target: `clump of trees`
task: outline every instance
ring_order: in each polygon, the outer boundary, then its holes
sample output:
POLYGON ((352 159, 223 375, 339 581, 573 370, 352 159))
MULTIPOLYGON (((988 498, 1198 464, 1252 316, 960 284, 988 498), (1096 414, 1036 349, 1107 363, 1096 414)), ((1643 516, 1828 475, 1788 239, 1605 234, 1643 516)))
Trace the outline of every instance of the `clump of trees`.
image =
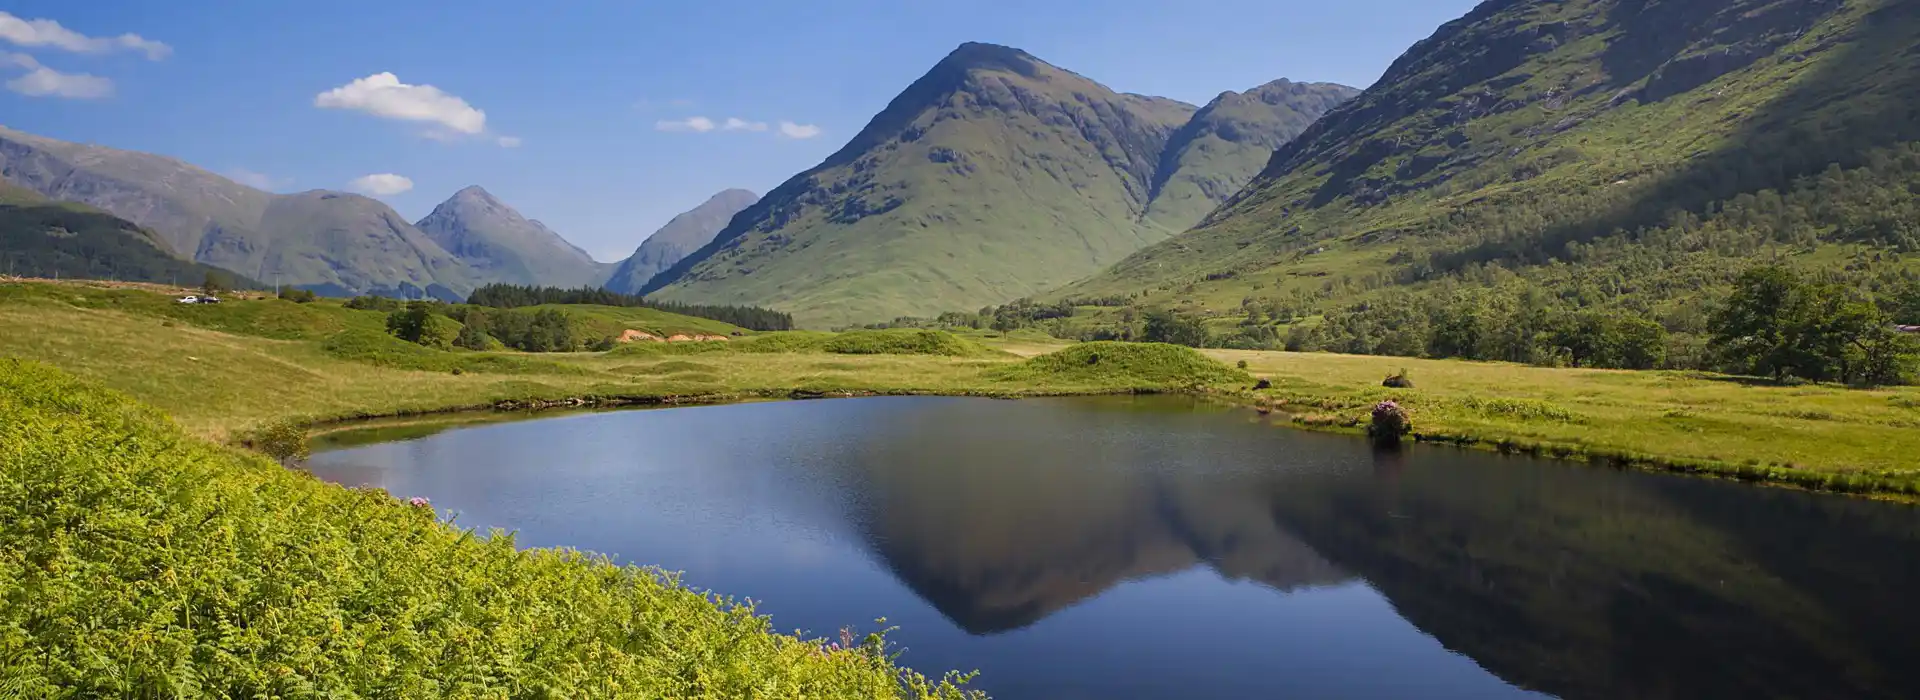
POLYGON ((398 338, 421 345, 445 350, 451 348, 458 331, 453 320, 436 313, 432 302, 414 301, 406 304, 403 308, 389 313, 386 319, 386 327, 389 333, 398 338))
POLYGON ((591 339, 574 319, 560 309, 505 309, 465 304, 449 304, 433 300, 403 302, 386 298, 369 296, 352 298, 346 305, 351 308, 388 311, 386 325, 389 333, 402 340, 440 349, 488 350, 504 347, 527 352, 573 352, 588 346, 604 347, 604 339, 591 339))
POLYGON ((307 289, 300 289, 289 287, 281 289, 278 293, 278 298, 283 300, 292 301, 296 303, 311 303, 317 300, 317 295, 314 291, 307 289))
POLYGON ((397 299, 375 295, 363 295, 350 298, 344 305, 348 309, 388 312, 398 311, 404 307, 407 303, 397 299))
POLYGON ((450 308, 450 315, 463 323, 462 336, 455 338, 454 344, 460 347, 477 350, 489 348, 495 340, 507 347, 526 352, 568 352, 580 350, 587 340, 584 333, 566 313, 557 309, 500 309, 470 305, 461 305, 450 308))
POLYGON ((502 309, 510 309, 551 304, 586 304, 621 307, 649 308, 677 314, 715 320, 758 331, 793 330, 794 324, 790 314, 760 307, 748 306, 687 304, 648 299, 639 295, 624 294, 597 287, 563 288, 497 284, 490 284, 477 289, 467 297, 467 304, 502 309))
POLYGON ((1770 266, 1749 270, 1738 279, 1731 297, 1711 316, 1714 344, 1729 367, 1751 375, 1771 377, 1781 382, 1789 378, 1871 385, 1911 382, 1916 365, 1920 365, 1920 338, 1896 330, 1897 314, 1910 314, 1911 292, 1882 305, 1856 289, 1842 285, 1811 282, 1788 269, 1770 266))

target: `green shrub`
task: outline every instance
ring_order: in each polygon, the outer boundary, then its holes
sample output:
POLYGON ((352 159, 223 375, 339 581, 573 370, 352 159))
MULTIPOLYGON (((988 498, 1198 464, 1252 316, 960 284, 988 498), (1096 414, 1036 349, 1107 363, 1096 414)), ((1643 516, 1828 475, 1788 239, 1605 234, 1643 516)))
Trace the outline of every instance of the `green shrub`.
POLYGON ((363 296, 355 296, 344 303, 344 307, 349 309, 388 312, 397 311, 403 308, 405 304, 401 300, 379 296, 363 296))
POLYGON ((412 504, 376 489, 345 489, 251 455, 188 437, 158 412, 39 364, 0 359, 0 526, 0 687, 8 697, 638 697, 977 698, 977 694, 893 666, 881 640, 844 649, 777 633, 750 607, 688 590, 660 571, 615 565, 604 557, 568 550, 520 550, 508 532, 476 533, 439 520, 428 503, 412 504))
POLYGON ((433 312, 434 305, 428 302, 409 302, 405 308, 390 313, 385 321, 388 332, 397 338, 423 346, 442 350, 451 349, 460 329, 460 324, 452 319, 433 312))
POLYGON ((824 348, 827 352, 843 354, 898 354, 967 357, 993 354, 993 351, 973 341, 961 338, 949 332, 939 330, 894 329, 890 330, 859 330, 844 332, 836 335, 826 342, 824 348))
POLYGON ((281 420, 241 433, 235 440, 240 446, 260 452, 284 464, 304 462, 310 455, 307 432, 304 426, 298 422, 290 420, 281 420))
POLYGON ((278 298, 303 304, 307 303, 311 303, 317 300, 317 294, 311 290, 303 289, 297 289, 289 287, 281 289, 278 294, 278 298))
POLYGON ((492 349, 498 342, 474 325, 463 325, 453 341, 453 345, 463 349, 481 351, 492 349))
POLYGON ((1078 344, 1050 354, 1035 357, 1018 364, 994 370, 992 376, 1001 380, 1045 384, 1056 383, 1149 389, 1172 389, 1243 384, 1253 380, 1250 375, 1209 358, 1188 347, 1166 344, 1103 341, 1078 344))
POLYGON ((355 329, 334 334, 322 341, 321 348, 329 355, 339 359, 398 369, 445 372, 458 367, 466 372, 580 374, 589 370, 553 362, 506 355, 458 353, 432 349, 404 341, 384 333, 355 329))

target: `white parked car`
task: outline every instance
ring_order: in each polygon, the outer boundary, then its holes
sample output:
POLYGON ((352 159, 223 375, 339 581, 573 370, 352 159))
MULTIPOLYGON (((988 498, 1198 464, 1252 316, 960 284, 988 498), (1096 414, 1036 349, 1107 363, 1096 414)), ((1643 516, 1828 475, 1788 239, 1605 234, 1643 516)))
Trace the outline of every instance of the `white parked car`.
POLYGON ((178 299, 176 303, 185 304, 195 304, 200 303, 200 297, 193 295, 188 295, 178 299))

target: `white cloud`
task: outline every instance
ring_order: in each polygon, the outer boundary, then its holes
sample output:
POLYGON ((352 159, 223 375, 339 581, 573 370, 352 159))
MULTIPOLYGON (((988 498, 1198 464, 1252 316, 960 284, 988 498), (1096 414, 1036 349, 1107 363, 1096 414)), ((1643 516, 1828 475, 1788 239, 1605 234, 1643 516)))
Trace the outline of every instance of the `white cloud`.
POLYGON ((106 53, 118 50, 129 50, 144 53, 149 60, 161 60, 170 55, 173 50, 167 44, 146 39, 136 34, 128 33, 115 37, 89 37, 64 27, 56 21, 48 19, 26 20, 0 10, 0 39, 24 47, 53 47, 80 53, 106 53))
MULTIPOLYGON (((684 119, 656 121, 655 128, 659 131, 704 133, 716 130, 727 131, 766 132, 773 128, 766 122, 748 120, 737 117, 728 117, 722 122, 716 122, 710 118, 702 116, 693 116, 684 119)), ((777 127, 778 133, 784 137, 796 139, 809 139, 821 135, 822 131, 819 126, 798 124, 790 121, 779 121, 777 127)))
POLYGON ((523 144, 523 140, 519 137, 505 136, 497 137, 496 143, 501 147, 506 148, 518 148, 523 144))
POLYGON ((350 181, 347 185, 347 190, 370 196, 387 196, 400 194, 411 190, 414 184, 409 178, 394 174, 384 173, 366 175, 350 181))
POLYGON ((114 89, 112 81, 106 78, 85 74, 71 74, 58 72, 41 64, 33 57, 23 54, 0 54, 5 63, 28 70, 24 74, 7 81, 5 85, 9 90, 24 95, 40 97, 46 96, 76 99, 93 99, 111 96, 114 89))
POLYGON ((278 178, 244 168, 235 167, 225 171, 223 175, 236 182, 256 189, 273 191, 291 183, 291 179, 285 178, 278 178))
POLYGON ((655 126, 658 131, 683 132, 687 131, 703 133, 714 130, 716 126, 712 119, 701 116, 695 116, 680 120, 661 120, 656 122, 655 126))
POLYGON ((768 130, 768 124, 764 122, 751 122, 735 117, 729 117, 723 124, 722 129, 730 131, 741 130, 756 132, 763 132, 768 130))
POLYGON ((402 83, 392 72, 383 72, 355 80, 348 84, 319 94, 314 99, 315 107, 356 110, 384 118, 431 123, 460 134, 477 135, 485 131, 486 114, 458 97, 430 85, 413 85, 402 83))
POLYGON ((803 125, 788 121, 781 121, 778 128, 780 133, 784 136, 795 139, 809 139, 821 135, 822 129, 815 125, 803 125))

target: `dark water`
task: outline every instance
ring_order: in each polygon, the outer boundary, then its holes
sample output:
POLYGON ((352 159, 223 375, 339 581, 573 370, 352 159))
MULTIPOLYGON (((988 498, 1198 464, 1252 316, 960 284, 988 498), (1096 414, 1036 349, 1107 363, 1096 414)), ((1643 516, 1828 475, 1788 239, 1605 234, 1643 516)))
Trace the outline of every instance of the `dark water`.
POLYGON ((312 470, 331 481, 382 486, 399 496, 426 496, 465 526, 516 529, 524 546, 568 545, 684 572, 688 584, 758 601, 779 628, 826 636, 885 617, 910 664, 924 671, 980 669, 978 686, 1001 698, 1492 698, 1544 694, 1575 698, 1920 697, 1920 509, 1696 479, 1608 471, 1449 449, 1375 453, 1362 441, 1266 426, 1250 414, 1173 399, 1069 399, 1014 402, 947 398, 876 398, 591 414, 475 427, 319 454, 312 470))

